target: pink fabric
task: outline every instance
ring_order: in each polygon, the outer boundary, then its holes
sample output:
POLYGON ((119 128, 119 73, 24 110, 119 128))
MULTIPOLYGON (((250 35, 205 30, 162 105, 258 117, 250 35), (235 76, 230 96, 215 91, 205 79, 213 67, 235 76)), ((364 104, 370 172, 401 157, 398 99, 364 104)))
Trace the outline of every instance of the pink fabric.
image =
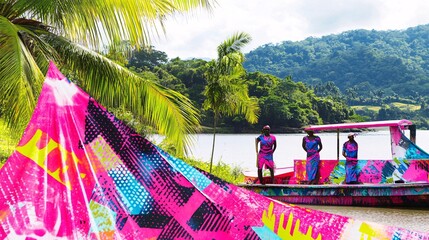
POLYGON ((259 157, 258 165, 258 169, 263 169, 264 167, 268 169, 274 169, 274 161, 272 160, 268 160, 262 157, 259 157))
POLYGON ((266 136, 262 134, 256 139, 259 141, 259 145, 258 162, 258 169, 262 169, 264 167, 274 169, 275 166, 273 154, 274 154, 274 145, 276 141, 276 137, 275 136, 271 134, 268 136, 266 136))

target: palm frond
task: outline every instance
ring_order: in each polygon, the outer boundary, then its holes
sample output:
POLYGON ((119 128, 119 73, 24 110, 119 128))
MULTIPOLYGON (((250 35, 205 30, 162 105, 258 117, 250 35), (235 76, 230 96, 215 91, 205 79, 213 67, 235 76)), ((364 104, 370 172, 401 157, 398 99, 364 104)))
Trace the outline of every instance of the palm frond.
POLYGON ((123 40, 129 40, 132 45, 137 47, 149 45, 152 38, 157 37, 161 34, 164 34, 163 22, 167 16, 179 12, 186 12, 198 8, 202 8, 210 10, 215 0, 178 0, 174 1, 166 0, 154 0, 150 1, 134 0, 84 0, 80 1, 70 0, 16 0, 26 7, 20 7, 27 9, 31 17, 42 21, 52 26, 56 29, 55 33, 76 42, 99 49, 104 45, 118 44, 123 40))
POLYGON ((0 40, 0 66, 4 66, 0 70, 0 90, 3 99, 6 105, 4 108, 4 116, 9 126, 14 130, 22 130, 27 123, 35 106, 37 98, 40 92, 44 77, 33 57, 20 37, 20 29, 13 24, 6 18, 0 17, 0 32, 1 30, 0 40))
POLYGON ((218 46, 218 59, 207 62, 207 71, 205 75, 207 83, 204 93, 206 97, 203 106, 206 110, 211 109, 218 114, 225 114, 231 116, 239 114, 243 114, 248 122, 253 123, 257 122, 260 110, 258 104, 257 99, 248 97, 248 89, 242 80, 246 70, 243 68, 244 56, 240 49, 251 40, 250 35, 242 32, 233 34, 233 35, 218 46))
POLYGON ((251 36, 248 34, 244 32, 240 32, 234 34, 219 45, 217 49, 218 51, 218 59, 222 59, 223 57, 228 55, 232 53, 240 52, 242 48, 252 40, 251 36))
POLYGON ((111 61, 92 51, 79 45, 84 45, 92 49, 101 49, 105 46, 117 44, 128 39, 132 47, 148 46, 152 37, 164 32, 163 22, 167 15, 189 11, 200 8, 210 9, 215 0, 154 0, 148 1, 132 0, 6 0, 0 2, 0 83, 0 89, 7 104, 2 114, 15 129, 20 130, 30 118, 40 91, 49 60, 54 60, 59 66, 68 67, 81 81, 80 86, 98 99, 104 105, 112 107, 125 106, 136 115, 153 125, 161 133, 172 139, 176 144, 178 150, 183 150, 183 146, 188 145, 189 139, 187 133, 194 133, 199 125, 198 112, 186 97, 146 80, 140 78, 111 61))
MULTIPOLYGON (((175 143, 179 151, 186 150, 190 143, 191 139, 188 133, 195 133, 199 127, 199 113, 192 104, 190 100, 181 94, 165 88, 153 82, 142 79, 128 70, 106 58, 79 45, 70 42, 63 38, 59 37, 51 36, 52 39, 48 40, 63 58, 63 64, 78 76, 82 80, 81 87, 104 105, 108 107, 115 107, 124 106, 132 112, 157 129, 159 133, 168 137, 171 141, 175 143)), ((183 152, 178 152, 178 154, 183 154, 183 152)))

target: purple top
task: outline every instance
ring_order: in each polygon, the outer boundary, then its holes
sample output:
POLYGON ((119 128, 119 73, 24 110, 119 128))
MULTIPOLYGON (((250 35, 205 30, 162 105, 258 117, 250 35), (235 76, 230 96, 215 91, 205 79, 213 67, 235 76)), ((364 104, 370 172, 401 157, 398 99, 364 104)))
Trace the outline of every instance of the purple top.
POLYGON ((357 159, 358 157, 358 146, 357 142, 353 142, 347 141, 343 144, 343 151, 345 152, 346 158, 347 159, 357 159))
POLYGON ((313 139, 311 139, 307 136, 305 136, 304 139, 307 151, 307 156, 310 156, 315 154, 318 153, 319 149, 319 144, 321 141, 320 137, 316 136, 315 135, 313 139))
POLYGON ((268 154, 272 154, 273 150, 273 146, 275 141, 276 141, 276 137, 273 135, 266 136, 262 134, 257 138, 260 142, 260 148, 259 153, 268 154))

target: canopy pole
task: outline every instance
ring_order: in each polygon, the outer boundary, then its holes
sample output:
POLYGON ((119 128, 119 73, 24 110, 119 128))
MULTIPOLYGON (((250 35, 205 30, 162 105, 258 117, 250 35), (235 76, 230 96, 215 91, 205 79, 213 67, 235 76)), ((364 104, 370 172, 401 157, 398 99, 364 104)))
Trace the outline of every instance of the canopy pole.
POLYGON ((337 160, 339 160, 340 152, 340 144, 339 133, 339 129, 337 129, 337 160))
POLYGON ((408 126, 408 128, 410 131, 410 139, 415 145, 416 143, 416 125, 413 124, 413 125, 408 126))

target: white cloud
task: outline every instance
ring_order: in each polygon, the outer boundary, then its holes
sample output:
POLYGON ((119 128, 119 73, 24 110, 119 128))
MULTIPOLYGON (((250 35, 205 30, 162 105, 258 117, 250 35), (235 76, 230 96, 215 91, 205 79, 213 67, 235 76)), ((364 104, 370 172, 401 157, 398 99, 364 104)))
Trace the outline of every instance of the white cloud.
POLYGON ((302 40, 308 37, 318 37, 331 34, 337 34, 344 31, 359 29, 378 30, 398 30, 429 23, 429 1, 423 0, 290 0, 217 0, 218 4, 210 15, 207 11, 200 11, 189 16, 177 16, 166 21, 166 36, 152 42, 156 49, 166 52, 169 58, 179 57, 183 59, 192 58, 216 58, 216 47, 235 32, 248 32, 254 40, 243 50, 245 53, 267 43, 277 43, 288 40, 295 41, 302 40))

